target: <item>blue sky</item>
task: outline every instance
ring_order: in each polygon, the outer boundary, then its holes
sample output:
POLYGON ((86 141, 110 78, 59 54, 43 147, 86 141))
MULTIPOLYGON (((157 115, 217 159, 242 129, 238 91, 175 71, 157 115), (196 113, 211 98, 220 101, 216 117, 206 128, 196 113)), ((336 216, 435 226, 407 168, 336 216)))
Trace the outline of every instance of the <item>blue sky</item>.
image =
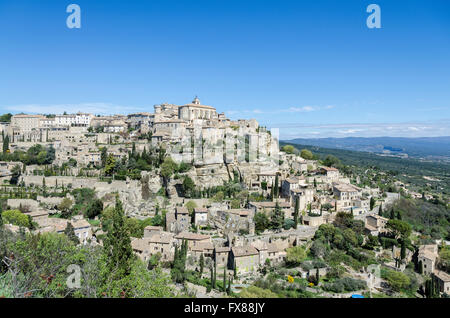
POLYGON ((0 0, 0 112, 55 113, 85 111, 101 114, 153 111, 153 105, 165 102, 180 104, 189 103, 196 94, 204 104, 215 106, 219 112, 224 112, 231 118, 255 118, 264 126, 280 128, 281 138, 342 136, 435 136, 450 135, 450 1, 416 1, 412 0, 378 1, 343 0, 287 1, 214 0, 202 1, 135 1, 61 0, 48 1, 0 0), (71 2, 81 6, 82 29, 67 29, 66 24, 66 8, 71 2), (371 2, 381 6, 381 29, 368 29, 366 25, 366 8, 371 2))

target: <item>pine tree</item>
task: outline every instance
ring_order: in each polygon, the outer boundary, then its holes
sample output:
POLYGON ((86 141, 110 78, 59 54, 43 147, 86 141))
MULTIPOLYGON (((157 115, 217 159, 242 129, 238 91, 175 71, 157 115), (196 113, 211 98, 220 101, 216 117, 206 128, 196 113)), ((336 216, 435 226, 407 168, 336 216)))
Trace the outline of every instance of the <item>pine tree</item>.
POLYGON ((131 271, 131 263, 133 256, 130 237, 124 221, 124 213, 122 203, 116 195, 116 203, 112 218, 112 228, 108 231, 104 246, 104 250, 106 255, 106 265, 109 272, 110 278, 119 279, 123 278, 129 275, 131 271))
POLYGON ((294 217, 294 228, 297 229, 298 220, 299 212, 299 199, 297 196, 295 200, 294 217))

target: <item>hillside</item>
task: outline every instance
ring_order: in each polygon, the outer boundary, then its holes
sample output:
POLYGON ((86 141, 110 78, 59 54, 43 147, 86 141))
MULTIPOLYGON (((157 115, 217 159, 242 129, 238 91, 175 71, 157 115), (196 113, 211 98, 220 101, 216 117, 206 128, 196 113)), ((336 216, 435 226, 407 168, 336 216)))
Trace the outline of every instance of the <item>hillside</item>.
POLYGON ((378 137, 368 138, 358 137, 336 138, 328 138, 306 139, 301 138, 290 140, 285 142, 290 143, 340 149, 378 153, 382 153, 394 155, 402 155, 406 154, 410 157, 447 160, 450 161, 450 135, 443 137, 427 137, 413 138, 391 137, 378 137))
POLYGON ((323 159, 328 155, 332 155, 340 159, 341 163, 345 165, 354 166, 363 169, 367 167, 376 167, 382 170, 391 172, 404 182, 413 184, 418 189, 422 187, 429 187, 447 195, 450 191, 450 163, 446 162, 436 162, 413 158, 404 158, 381 156, 377 154, 369 152, 335 149, 306 145, 295 144, 291 142, 280 142, 280 146, 288 144, 294 145, 299 150, 304 149, 308 149, 318 156, 323 159))

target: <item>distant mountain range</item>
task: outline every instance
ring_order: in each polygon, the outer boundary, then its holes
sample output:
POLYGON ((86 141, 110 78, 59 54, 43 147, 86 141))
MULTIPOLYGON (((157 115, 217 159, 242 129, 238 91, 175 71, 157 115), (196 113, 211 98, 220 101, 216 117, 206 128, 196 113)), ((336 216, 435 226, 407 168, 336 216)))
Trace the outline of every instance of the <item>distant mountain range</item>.
POLYGON ((420 137, 416 138, 396 137, 357 137, 335 138, 322 138, 310 139, 300 138, 282 141, 286 143, 315 146, 329 148, 340 149, 369 152, 394 156, 403 157, 409 156, 409 157, 433 159, 437 159, 450 160, 450 135, 443 137, 420 137))

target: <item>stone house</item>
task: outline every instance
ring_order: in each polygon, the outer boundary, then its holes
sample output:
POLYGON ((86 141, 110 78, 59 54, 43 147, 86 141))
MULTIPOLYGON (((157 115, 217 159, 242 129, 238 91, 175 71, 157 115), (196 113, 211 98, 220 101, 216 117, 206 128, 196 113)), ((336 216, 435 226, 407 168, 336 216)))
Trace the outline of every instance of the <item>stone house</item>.
POLYGON ((194 211, 194 215, 195 225, 198 226, 202 226, 207 224, 208 220, 208 209, 204 208, 195 208, 194 211))
POLYGON ((447 293, 445 294, 450 295, 450 275, 447 273, 443 271, 439 270, 434 270, 433 274, 437 281, 439 287, 439 291, 442 293, 447 293))
POLYGON ((346 201, 351 201, 356 200, 360 198, 362 194, 362 190, 354 185, 342 183, 338 183, 333 185, 333 193, 339 200, 346 201))
POLYGON ((230 254, 228 267, 234 268, 236 267, 237 272, 241 274, 242 273, 246 273, 255 271, 259 266, 259 262, 260 256, 258 250, 254 247, 250 245, 245 246, 233 247, 232 246, 230 254))
MULTIPOLYGON (((275 209, 277 202, 268 202, 265 201, 261 202, 249 202, 249 208, 254 210, 254 214, 259 213, 264 213, 268 215, 269 216, 275 209)), ((285 214, 285 218, 292 218, 292 214, 293 210, 290 203, 285 201, 278 201, 278 204, 281 209, 284 213, 285 214)))
POLYGON ((366 217, 365 227, 365 231, 370 234, 376 237, 379 233, 383 233, 387 231, 386 226, 388 219, 384 217, 374 214, 375 215, 370 215, 366 217))
POLYGON ((176 242, 178 246, 182 246, 181 245, 185 239, 188 243, 188 250, 192 250, 193 247, 196 247, 202 244, 207 243, 211 243, 211 238, 210 236, 197 233, 187 232, 182 232, 176 235, 175 236, 176 242))
POLYGON ((418 260, 419 264, 422 263, 422 270, 424 274, 428 275, 434 272, 436 263, 436 259, 438 258, 438 248, 437 244, 434 244, 430 245, 422 245, 419 247, 418 256, 418 260))
POLYGON ((150 236, 139 239, 139 238, 134 239, 131 243, 133 250, 142 260, 146 261, 153 255, 160 253, 161 255, 161 261, 173 261, 174 257, 175 241, 173 233, 161 231, 157 232, 153 232, 150 236))
POLYGON ((229 258, 229 254, 231 250, 230 247, 215 247, 214 250, 214 257, 215 263, 219 266, 227 266, 229 258))
POLYGON ((146 226, 144 229, 144 237, 149 237, 155 234, 159 233, 163 231, 163 228, 160 226, 146 226))
POLYGON ((310 215, 307 215, 303 216, 303 224, 309 226, 313 227, 317 227, 321 225, 321 224, 325 224, 326 222, 323 216, 323 215, 312 216, 310 215))

